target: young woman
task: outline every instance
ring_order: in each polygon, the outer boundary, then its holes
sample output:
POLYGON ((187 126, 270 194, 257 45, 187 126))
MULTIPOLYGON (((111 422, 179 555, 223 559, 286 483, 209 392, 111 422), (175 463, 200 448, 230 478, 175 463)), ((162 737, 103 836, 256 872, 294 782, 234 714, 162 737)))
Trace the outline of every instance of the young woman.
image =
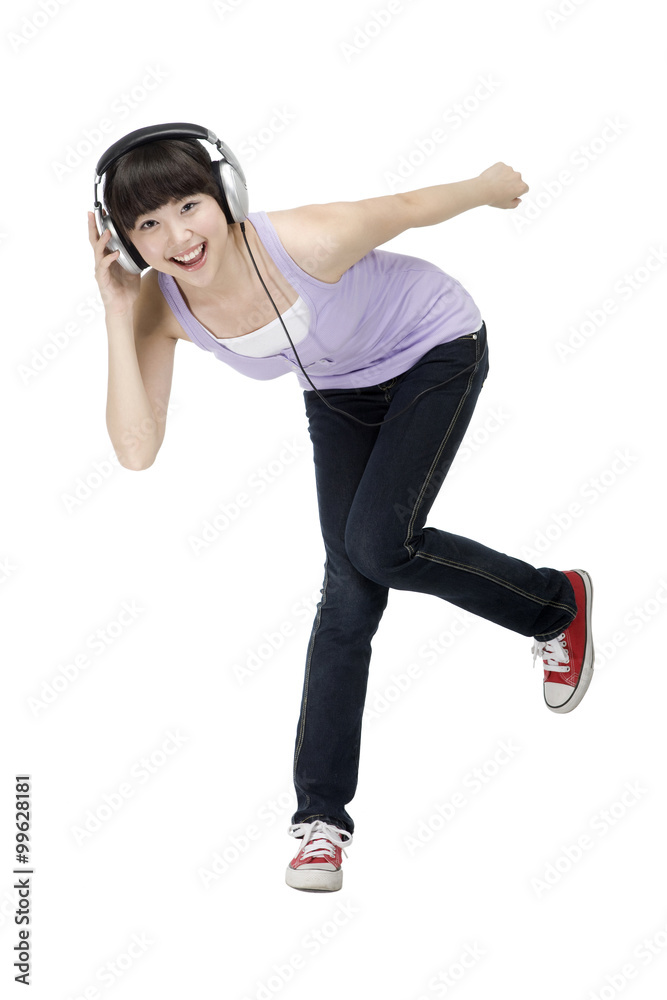
POLYGON ((209 154, 196 138, 147 142, 117 159, 106 171, 104 199, 109 216, 150 269, 143 278, 122 268, 89 212, 89 238, 95 255, 95 275, 105 309, 109 349, 107 427, 120 463, 137 471, 151 466, 163 442, 176 341, 190 341, 250 377, 267 380, 293 370, 302 389, 313 451, 320 521, 326 556, 322 592, 308 645, 293 774, 298 806, 288 831, 302 842, 286 873, 287 884, 302 890, 331 891, 342 886, 341 854, 351 842, 355 824, 346 809, 356 791, 362 720, 373 638, 387 603, 389 588, 427 593, 533 640, 533 661, 544 660, 544 701, 554 713, 570 712, 581 700, 592 677, 591 582, 588 572, 534 566, 467 538, 424 524, 470 421, 489 368, 486 327, 476 303, 458 281, 427 260, 375 249, 410 228, 436 225, 476 206, 516 209, 528 187, 519 173, 500 161, 472 179, 387 196, 248 214, 246 222, 231 222, 224 188, 214 181, 209 154))

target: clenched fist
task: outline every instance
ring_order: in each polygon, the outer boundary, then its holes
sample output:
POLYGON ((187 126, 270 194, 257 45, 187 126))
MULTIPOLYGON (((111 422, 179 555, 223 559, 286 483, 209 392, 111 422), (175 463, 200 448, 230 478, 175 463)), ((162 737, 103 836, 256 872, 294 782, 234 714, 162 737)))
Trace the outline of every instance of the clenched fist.
POLYGON ((526 193, 529 189, 528 185, 521 179, 521 174, 503 162, 498 162, 481 173, 479 177, 485 186, 486 196, 485 204, 494 207, 504 209, 516 208, 522 202, 519 196, 526 193))

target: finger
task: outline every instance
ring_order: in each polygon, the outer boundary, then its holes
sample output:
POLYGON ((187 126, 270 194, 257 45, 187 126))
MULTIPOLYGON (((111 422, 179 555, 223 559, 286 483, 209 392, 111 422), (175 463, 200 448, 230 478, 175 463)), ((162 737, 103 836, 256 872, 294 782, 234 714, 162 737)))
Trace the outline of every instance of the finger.
POLYGON ((92 244, 95 241, 99 238, 98 236, 97 229, 94 218, 94 214, 92 212, 88 212, 88 221, 89 239, 92 244))
POLYGON ((96 231, 97 231, 96 219, 95 213, 92 211, 88 211, 87 216, 88 214, 89 225, 94 226, 96 231))
POLYGON ((91 242, 95 242, 99 241, 100 237, 97 227, 97 224, 93 212, 88 212, 88 218, 89 238, 91 242))
POLYGON ((101 253, 96 252, 96 268, 103 266, 108 266, 108 263, 113 261, 119 255, 119 251, 118 250, 114 251, 101 253))
POLYGON ((110 237, 110 231, 107 230, 100 236, 97 230, 97 226, 94 220, 90 220, 89 223, 89 241, 93 246, 96 253, 105 247, 110 237))
POLYGON ((110 230, 106 230, 97 240, 95 244, 95 253, 100 259, 107 254, 107 245, 111 237, 110 230))
POLYGON ((109 269, 116 259, 116 258, 110 255, 108 261, 105 257, 100 263, 99 266, 95 268, 95 279, 99 284, 109 288, 112 283, 111 273, 109 273, 109 269))

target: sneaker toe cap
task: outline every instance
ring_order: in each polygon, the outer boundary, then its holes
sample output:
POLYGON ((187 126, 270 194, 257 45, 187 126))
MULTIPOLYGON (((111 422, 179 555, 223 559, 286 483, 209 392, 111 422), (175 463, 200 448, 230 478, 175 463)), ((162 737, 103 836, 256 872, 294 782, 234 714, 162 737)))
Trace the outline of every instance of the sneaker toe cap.
POLYGON ((545 700, 550 707, 561 707, 569 700, 573 692, 573 688, 569 685, 561 683, 544 682, 544 694, 545 700))

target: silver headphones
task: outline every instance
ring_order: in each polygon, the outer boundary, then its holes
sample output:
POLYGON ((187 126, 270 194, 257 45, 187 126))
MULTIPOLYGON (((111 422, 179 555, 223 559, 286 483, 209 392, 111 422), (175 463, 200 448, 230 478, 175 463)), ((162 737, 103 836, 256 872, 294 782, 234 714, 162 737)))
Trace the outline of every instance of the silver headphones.
POLYGON ((110 165, 126 153, 143 144, 165 139, 195 138, 214 144, 221 154, 221 159, 211 161, 212 174, 220 190, 224 213, 228 223, 243 222, 248 215, 248 195, 245 175, 238 160, 226 144, 211 131, 201 126, 190 123, 166 123, 137 129, 118 140, 100 157, 95 170, 94 195, 94 213, 98 236, 102 236, 107 229, 112 233, 106 248, 110 251, 120 251, 116 262, 129 273, 139 274, 149 267, 132 243, 124 240, 110 215, 102 215, 103 207, 98 198, 97 189, 103 175, 110 165))

